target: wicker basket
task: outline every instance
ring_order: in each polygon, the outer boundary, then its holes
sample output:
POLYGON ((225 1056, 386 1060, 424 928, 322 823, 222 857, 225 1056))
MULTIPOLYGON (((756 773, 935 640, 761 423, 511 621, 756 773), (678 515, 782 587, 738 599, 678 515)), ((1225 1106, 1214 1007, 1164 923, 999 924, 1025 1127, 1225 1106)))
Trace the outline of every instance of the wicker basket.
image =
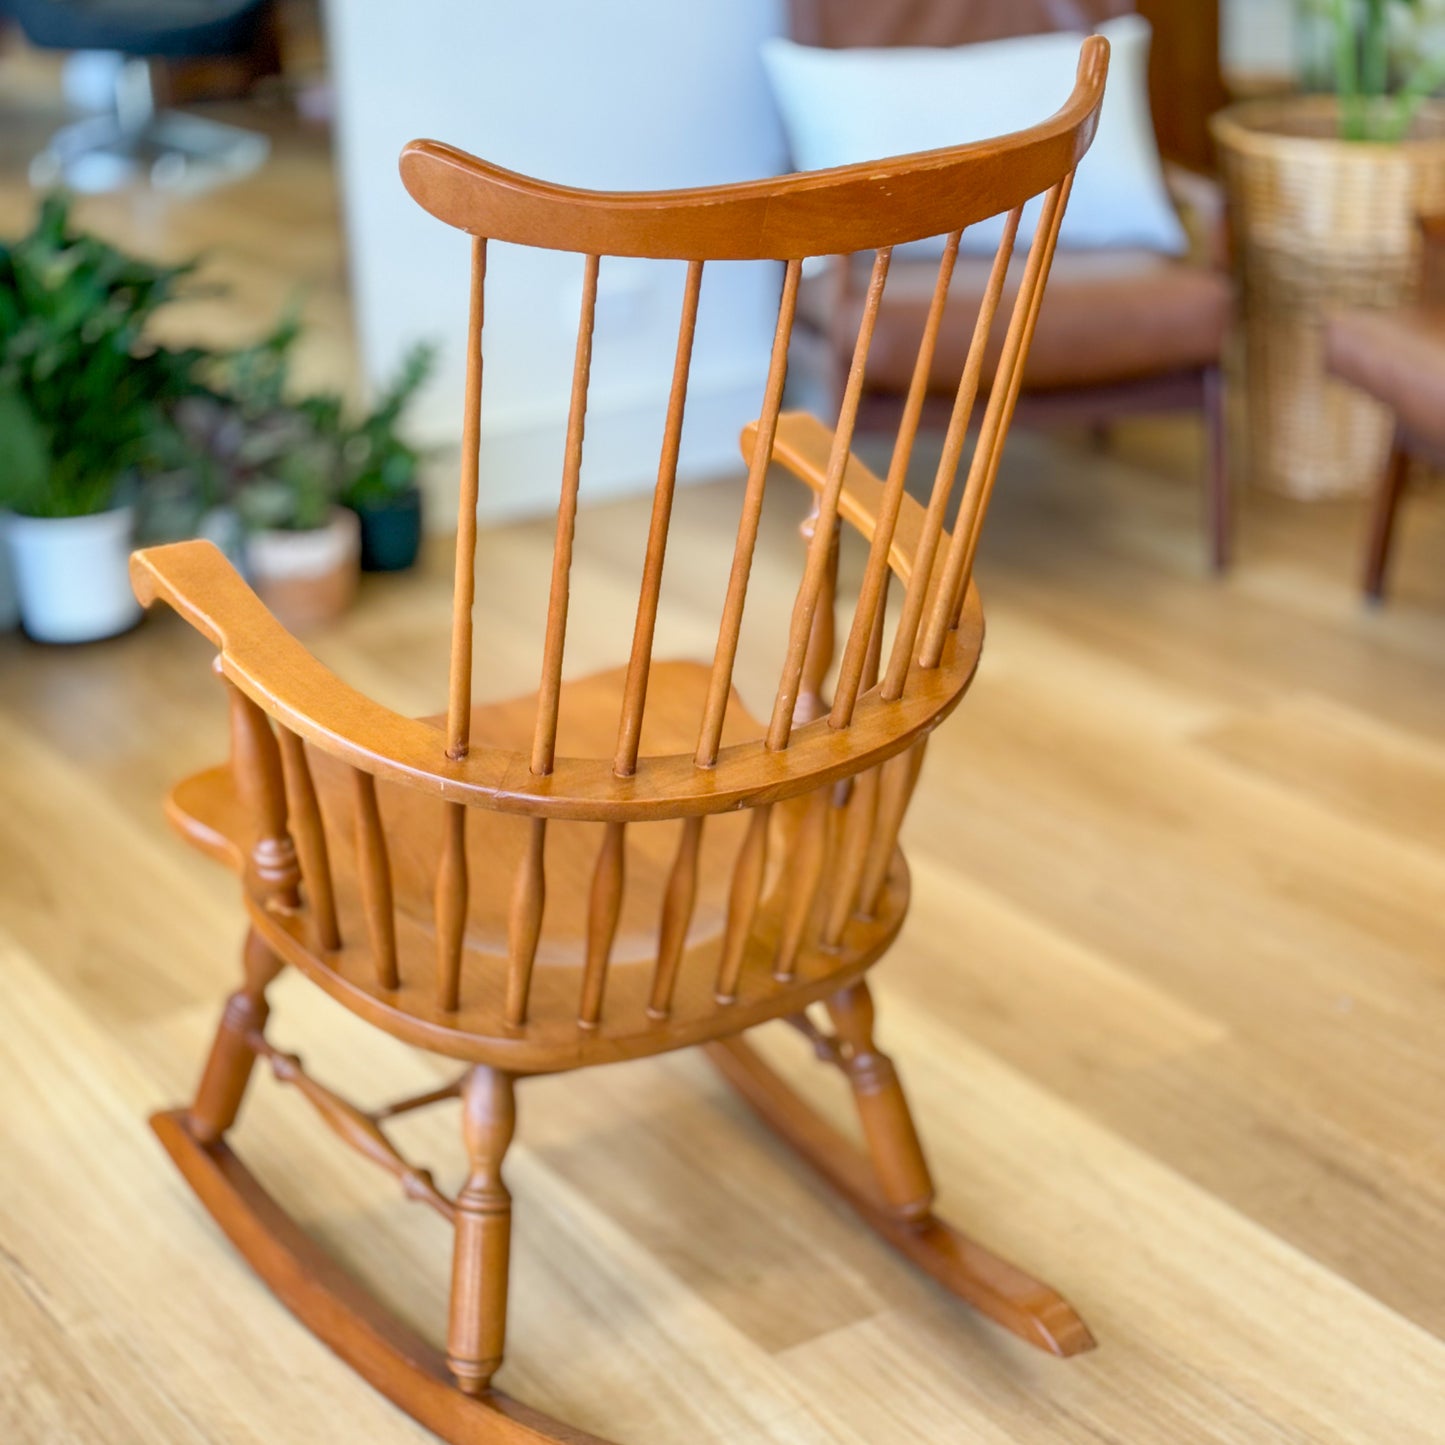
POLYGON ((1338 140, 1336 101, 1325 97, 1296 97, 1237 105, 1215 116, 1212 125, 1222 159, 1230 205, 1243 310, 1244 375, 1250 475, 1258 484, 1301 498, 1358 494, 1371 488, 1388 455, 1392 422, 1388 412, 1363 394, 1325 375, 1322 328, 1329 311, 1346 306, 1393 307, 1412 296, 1421 255, 1416 216, 1445 208, 1445 104, 1433 103, 1422 112, 1409 139, 1392 145, 1338 140))

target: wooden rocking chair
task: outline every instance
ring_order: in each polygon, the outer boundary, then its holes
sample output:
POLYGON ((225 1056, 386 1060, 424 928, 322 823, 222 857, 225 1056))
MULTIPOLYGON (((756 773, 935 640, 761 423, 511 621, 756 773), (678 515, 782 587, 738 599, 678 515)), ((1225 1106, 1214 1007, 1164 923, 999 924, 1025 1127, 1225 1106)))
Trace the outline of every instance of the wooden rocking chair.
POLYGON ((826 172, 686 192, 606 195, 543 185, 429 141, 408 146, 400 163, 405 186, 427 211, 473 237, 467 390, 448 711, 442 720, 405 719, 346 686, 293 641, 211 545, 194 541, 136 553, 131 568, 139 597, 172 605, 215 646, 231 705, 232 759, 173 790, 169 816, 192 843, 239 873, 250 922, 242 986, 228 1000, 194 1101, 151 1122, 185 1177, 248 1262, 311 1330, 401 1408, 450 1442, 590 1441, 491 1387, 504 1353, 511 1201, 503 1179, 517 1079, 703 1045, 730 1084, 877 1232, 950 1290, 1032 1344, 1064 1356, 1092 1346, 1087 1328, 1065 1300, 934 1217, 931 1181, 897 1073, 876 1044, 866 974, 900 932, 910 880, 897 840, 930 733, 961 700, 979 661, 983 615, 970 575, 1074 172, 1093 137, 1109 59, 1105 41, 1086 42, 1074 95, 1053 119, 1005 139, 826 172), (521 701, 473 707, 471 681, 484 277, 488 238, 582 254, 584 285, 539 692, 521 701), (563 656, 599 266, 605 254, 687 261, 679 343, 629 661, 623 669, 563 683, 563 656), (701 272, 706 262, 762 259, 785 262, 780 309, 760 418, 742 434, 749 475, 712 664, 652 662, 701 272), (451 1301, 444 1353, 389 1316, 281 1211, 225 1143, 257 1059, 306 1097, 329 1126, 455 1227, 451 1301), (378 1029, 468 1066, 458 1084, 367 1113, 330 1092, 266 1039, 267 986, 288 964, 378 1029), (751 719, 731 685, 766 479, 777 461, 817 494, 779 683, 767 723, 751 719), (875 479, 850 452, 868 348, 894 245, 946 235, 935 293, 887 479, 875 479), (874 250, 877 255, 837 430, 780 409, 803 258, 874 250), (926 508, 904 486, 962 228, 1000 214, 1005 227, 926 508), (741 1040, 750 1027, 789 1019, 850 1083, 868 1147, 859 1155, 741 1040), (455 1199, 395 1151, 382 1121, 459 1094, 469 1174, 455 1199), (1025 202, 1044 201, 951 534, 943 528, 978 397, 983 344, 999 311, 1025 202), (839 528, 846 522, 870 544, 830 703, 821 696, 833 653, 839 528), (902 594, 895 624, 886 604, 894 577, 902 594), (830 1028, 807 1016, 823 1004, 830 1028))

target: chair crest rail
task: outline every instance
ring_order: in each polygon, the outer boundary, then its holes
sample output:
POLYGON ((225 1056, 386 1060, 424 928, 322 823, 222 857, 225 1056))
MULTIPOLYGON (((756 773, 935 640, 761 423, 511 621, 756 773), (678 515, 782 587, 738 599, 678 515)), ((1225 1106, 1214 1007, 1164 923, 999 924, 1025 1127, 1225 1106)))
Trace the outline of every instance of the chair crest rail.
POLYGON ((724 186, 645 192, 602 192, 550 184, 493 165, 456 148, 429 140, 415 141, 402 152, 401 179, 414 200, 435 217, 471 234, 518 244, 582 253, 684 260, 785 260, 902 244, 969 225, 1020 204, 1049 187, 1083 157, 1093 140, 1108 64, 1108 41, 1091 36, 1082 47, 1076 87, 1059 112, 1040 124, 1009 136, 900 158, 724 186))

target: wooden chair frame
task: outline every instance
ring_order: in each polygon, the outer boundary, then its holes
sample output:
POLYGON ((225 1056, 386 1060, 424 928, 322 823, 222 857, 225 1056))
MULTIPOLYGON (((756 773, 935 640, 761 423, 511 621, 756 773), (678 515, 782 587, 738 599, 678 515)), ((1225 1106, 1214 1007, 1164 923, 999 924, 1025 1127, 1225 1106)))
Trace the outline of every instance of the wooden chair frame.
POLYGON ((172 820, 194 844, 239 872, 251 924, 241 986, 228 1001, 194 1100, 152 1122, 186 1178, 246 1258, 304 1323, 402 1408, 451 1442, 591 1440, 493 1388, 504 1347, 511 1203, 501 1168, 515 1129, 516 1079, 703 1044, 727 1080, 885 1238, 960 1297, 1035 1345, 1063 1356, 1091 1347, 1089 1331, 1065 1300, 937 1219, 924 1155, 895 1068, 877 1045, 866 973, 895 939, 906 911, 909 878, 897 841, 930 733, 957 705, 975 673, 983 633, 972 568, 1075 167, 1091 143, 1108 67, 1105 41, 1085 44, 1075 93, 1051 121, 999 140, 823 173, 681 192, 607 195, 545 185, 428 141, 408 146, 400 163, 407 190, 432 214, 473 237, 468 366, 448 711, 438 723, 401 717, 345 685, 292 640, 209 544, 186 543, 136 553, 131 572, 141 600, 171 604, 215 646, 231 705, 232 761, 179 785, 169 801, 172 820), (472 701, 473 602, 486 258, 489 239, 581 253, 585 277, 543 658, 528 748, 479 743, 472 701), (636 619, 611 756, 569 756, 559 743, 564 651, 599 269, 604 254, 687 261, 678 350, 636 619), (748 473, 732 569, 691 749, 653 754, 641 746, 650 693, 667 681, 652 655, 703 265, 735 259, 785 263, 779 317, 761 415, 742 435, 748 473), (389 1317, 284 1215, 226 1144, 257 1060, 306 1099, 328 1126, 456 1230, 446 1350, 433 1349, 389 1317), (374 1026, 467 1066, 455 1083, 368 1113, 332 1093, 266 1038, 268 984, 289 964, 374 1026), (731 686, 767 474, 776 461, 816 494, 772 714, 737 736, 742 707, 731 686), (936 293, 888 477, 875 478, 851 453, 868 349, 893 245, 946 233, 936 293), (803 258, 873 249, 870 292, 836 431, 780 408, 803 258), (962 229, 997 213, 1009 216, 927 506, 903 487, 962 229), (749 1027, 787 1019, 850 1084, 867 1148, 858 1154, 742 1042, 749 1027), (582 824, 600 832, 575 971, 536 968, 549 896, 548 837, 582 824), (643 963, 612 958, 628 881, 630 828, 670 819, 678 840, 659 898, 655 953, 643 963), (467 829, 482 815, 514 820, 520 842, 501 950, 491 954, 468 932, 478 875, 467 829), (393 1147, 387 1119, 458 1097, 470 1173, 454 1199, 393 1147), (997 314, 1026 201, 1046 197, 972 454, 954 531, 943 528, 979 396, 983 343, 997 314), (437 846, 431 923, 423 935, 401 914, 394 854, 402 805, 425 813, 437 846), (738 815, 722 924, 705 937, 694 924, 706 839, 738 815), (831 693, 840 531, 847 524, 868 542, 868 559, 831 693), (883 650, 890 584, 903 594, 890 650, 883 650))

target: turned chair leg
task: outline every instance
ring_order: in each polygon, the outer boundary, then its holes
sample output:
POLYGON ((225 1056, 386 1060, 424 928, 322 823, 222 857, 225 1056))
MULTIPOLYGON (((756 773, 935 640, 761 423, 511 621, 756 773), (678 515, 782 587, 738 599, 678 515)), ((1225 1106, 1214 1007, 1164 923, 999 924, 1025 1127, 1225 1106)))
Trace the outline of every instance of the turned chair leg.
POLYGON ((1408 478, 1410 456, 1402 436, 1397 432, 1385 472, 1378 485, 1373 505, 1363 584, 1366 599, 1374 603, 1382 600, 1398 511, 1408 478))
POLYGON ((1232 558, 1233 530, 1233 502, 1228 449, 1228 430, 1225 388, 1220 368, 1208 368, 1203 375, 1203 404, 1206 435, 1206 507, 1212 569, 1220 575, 1229 569, 1232 558))
POLYGON ((471 1169, 456 1202, 455 1230, 447 1363, 460 1389, 471 1396, 486 1392, 504 1354, 510 1249, 511 1198, 502 1178, 502 1163, 516 1127, 513 1076, 479 1065, 470 1070, 462 1087, 463 1134, 471 1169))
POLYGON ((198 1088, 188 1112, 189 1126, 199 1144, 208 1145, 217 1142, 235 1122, 256 1059, 248 1036, 263 1032, 270 1010, 264 993, 284 964, 253 928, 248 934, 243 951, 245 984, 228 999, 198 1088))
POLYGON ((893 1063, 874 1043, 874 1007, 867 984, 861 981, 826 1001, 841 1051, 840 1062, 852 1088, 870 1157, 887 1205, 899 1219, 911 1222, 929 1217, 934 1199, 934 1188, 908 1103, 893 1063))

